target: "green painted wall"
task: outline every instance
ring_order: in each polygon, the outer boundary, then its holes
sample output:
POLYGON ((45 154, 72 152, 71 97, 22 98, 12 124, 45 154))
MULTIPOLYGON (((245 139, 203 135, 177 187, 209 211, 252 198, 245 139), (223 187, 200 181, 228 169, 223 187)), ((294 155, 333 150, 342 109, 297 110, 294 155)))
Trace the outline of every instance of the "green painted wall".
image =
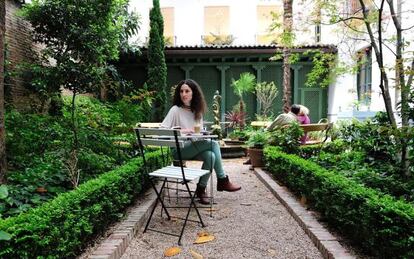
MULTIPOLYGON (((268 61, 270 55, 262 56, 251 54, 233 56, 229 55, 221 57, 212 54, 211 57, 207 56, 202 58, 196 57, 181 56, 167 57, 168 74, 167 79, 167 85, 171 87, 178 83, 181 79, 191 78, 197 81, 203 89, 208 105, 209 110, 204 119, 212 122, 212 114, 211 107, 214 94, 218 89, 223 98, 222 103, 224 106, 222 110, 222 121, 224 118, 224 113, 231 111, 232 107, 238 103, 239 98, 235 95, 231 86, 232 79, 237 80, 241 73, 248 72, 254 74, 259 82, 274 82, 278 88, 279 93, 274 102, 273 111, 274 115, 279 115, 282 111, 282 99, 283 95, 282 84, 282 63, 268 61)), ((292 103, 299 103, 307 106, 310 110, 310 114, 312 122, 316 122, 321 118, 327 117, 327 89, 305 87, 306 74, 310 72, 313 65, 309 62, 298 62, 292 66, 292 103)), ((133 62, 121 62, 117 65, 125 78, 132 81, 137 87, 141 87, 144 83, 146 79, 146 73, 145 62, 137 60, 133 62)), ((254 94, 247 94, 244 98, 246 105, 249 120, 255 120, 255 115, 259 108, 254 94)), ((171 101, 165 104, 167 108, 171 106, 171 101)))

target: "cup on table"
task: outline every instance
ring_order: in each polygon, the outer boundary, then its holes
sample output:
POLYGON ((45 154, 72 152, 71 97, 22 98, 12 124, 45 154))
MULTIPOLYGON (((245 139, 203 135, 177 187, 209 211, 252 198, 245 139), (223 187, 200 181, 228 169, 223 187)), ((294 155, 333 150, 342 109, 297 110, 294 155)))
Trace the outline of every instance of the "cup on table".
POLYGON ((199 124, 195 124, 194 127, 194 133, 200 133, 201 131, 201 125, 199 124))

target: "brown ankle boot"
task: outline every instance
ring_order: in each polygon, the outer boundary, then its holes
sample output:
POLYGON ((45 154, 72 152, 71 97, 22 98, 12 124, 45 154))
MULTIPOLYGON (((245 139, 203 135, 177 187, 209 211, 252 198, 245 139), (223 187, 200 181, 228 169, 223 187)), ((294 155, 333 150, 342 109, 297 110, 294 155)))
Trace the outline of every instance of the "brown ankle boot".
POLYGON ((225 176, 227 177, 220 179, 219 177, 217 180, 217 191, 222 191, 233 192, 237 191, 241 189, 241 186, 238 185, 230 182, 228 178, 228 176, 225 176))
POLYGON ((196 191, 196 195, 199 199, 199 201, 200 203, 205 205, 210 204, 210 202, 208 198, 207 197, 206 191, 206 187, 203 187, 199 185, 197 185, 196 191))

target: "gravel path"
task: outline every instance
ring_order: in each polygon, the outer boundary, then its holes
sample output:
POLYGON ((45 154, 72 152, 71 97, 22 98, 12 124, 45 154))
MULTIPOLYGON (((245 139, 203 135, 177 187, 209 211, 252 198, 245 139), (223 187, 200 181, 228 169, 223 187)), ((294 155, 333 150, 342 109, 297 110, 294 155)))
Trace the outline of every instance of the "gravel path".
MULTIPOLYGON (((206 258, 322 258, 321 254, 303 230, 280 203, 249 169, 247 165, 241 166, 243 159, 231 159, 224 163, 225 169, 231 180, 242 185, 242 190, 234 193, 222 192, 215 192, 215 202, 213 216, 205 209, 201 209, 202 216, 207 226, 203 229, 196 223, 188 222, 182 241, 182 251, 179 255, 169 258, 193 258, 188 250, 192 249, 206 258), (215 240, 204 244, 193 244, 198 232, 204 230, 215 236, 215 240)), ((143 234, 142 231, 134 238, 121 258, 163 258, 163 251, 169 247, 176 246, 179 238, 150 231, 143 234)), ((159 206, 154 214, 152 225, 165 231, 176 232, 180 230, 178 225, 181 221, 171 221, 160 219, 159 206)), ((196 161, 189 166, 200 166, 196 161)))

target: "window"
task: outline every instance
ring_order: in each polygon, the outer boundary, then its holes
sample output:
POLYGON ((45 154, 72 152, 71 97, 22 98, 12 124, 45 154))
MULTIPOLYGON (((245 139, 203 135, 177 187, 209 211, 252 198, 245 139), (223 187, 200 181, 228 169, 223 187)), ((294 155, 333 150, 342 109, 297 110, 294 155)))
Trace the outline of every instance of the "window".
POLYGON ((371 53, 372 51, 370 47, 362 50, 358 51, 357 56, 358 67, 357 74, 357 85, 358 101, 369 106, 371 98, 371 90, 372 80, 371 82, 372 74, 372 58, 371 53))
POLYGON ((315 41, 316 43, 320 43, 321 41, 321 15, 322 17, 321 11, 321 7, 317 5, 315 5, 315 12, 316 16, 315 17, 316 19, 314 20, 315 24, 315 41))
POLYGON ((321 24, 319 23, 320 24, 316 24, 315 27, 315 41, 316 43, 320 43, 321 41, 321 24))
POLYGON ((164 35, 165 45, 170 46, 171 46, 175 45, 174 26, 174 8, 172 7, 167 7, 165 8, 161 8, 161 12, 163 17, 164 23, 164 35))
POLYGON ((228 6, 209 6, 204 8, 204 31, 203 40, 205 44, 213 44, 217 45, 230 44, 232 43, 233 39, 229 32, 230 24, 229 13, 230 15, 230 10, 228 6))
POLYGON ((267 6, 257 6, 257 29, 256 42, 259 44, 269 44, 276 43, 276 40, 280 37, 278 37, 282 32, 282 26, 270 32, 270 27, 273 23, 277 23, 278 25, 282 25, 283 12, 281 6, 272 5, 267 6))

